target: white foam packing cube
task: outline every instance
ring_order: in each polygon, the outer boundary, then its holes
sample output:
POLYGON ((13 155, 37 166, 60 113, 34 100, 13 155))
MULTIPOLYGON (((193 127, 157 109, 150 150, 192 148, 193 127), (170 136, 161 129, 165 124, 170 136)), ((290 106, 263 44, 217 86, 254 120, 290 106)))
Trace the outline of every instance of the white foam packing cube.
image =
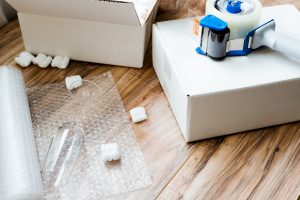
POLYGON ((136 123, 142 122, 143 121, 147 119, 146 111, 145 111, 144 107, 137 107, 135 108, 134 108, 129 111, 133 122, 136 123))
POLYGON ((118 144, 114 143, 111 143, 107 144, 102 144, 101 147, 101 155, 104 162, 107 162, 120 160, 121 156, 118 144))
POLYGON ((28 67, 31 63, 35 57, 29 52, 24 51, 20 53, 18 57, 15 58, 15 62, 19 65, 23 67, 28 67))
POLYGON ((40 53, 32 60, 33 64, 37 65, 42 68, 47 68, 51 63, 52 59, 53 58, 44 54, 40 53))
POLYGON ((52 61, 51 65, 52 67, 56 67, 60 69, 66 69, 68 65, 70 60, 69 57, 65 56, 55 56, 52 61))
POLYGON ((26 50, 35 53, 42 52, 49 55, 63 55, 68 56, 71 60, 75 60, 140 68, 142 67, 147 46, 150 39, 152 23, 153 24, 158 6, 158 0, 153 0, 145 17, 146 20, 140 20, 133 2, 106 1, 66 0, 62 1, 58 0, 47 0, 43 1, 37 0, 7 0, 18 12, 18 16, 21 28, 24 44, 26 50))
POLYGON ((66 87, 68 90, 72 90, 76 88, 81 87, 83 83, 83 81, 80 75, 76 75, 74 76, 70 76, 65 78, 65 81, 66 87))
MULTIPOLYGON (((158 23, 153 26, 153 62, 155 70, 185 139, 187 142, 259 128, 300 120, 300 62, 289 58, 284 55, 266 48, 255 51, 247 56, 235 57, 227 57, 221 61, 215 61, 205 56, 197 54, 195 50, 199 45, 192 36, 192 27, 189 28, 191 18, 158 23)), ((295 38, 300 39, 300 27, 294 24, 300 24, 300 13, 293 5, 283 5, 263 8, 262 13, 261 23, 275 19, 276 23, 276 31, 295 38)))

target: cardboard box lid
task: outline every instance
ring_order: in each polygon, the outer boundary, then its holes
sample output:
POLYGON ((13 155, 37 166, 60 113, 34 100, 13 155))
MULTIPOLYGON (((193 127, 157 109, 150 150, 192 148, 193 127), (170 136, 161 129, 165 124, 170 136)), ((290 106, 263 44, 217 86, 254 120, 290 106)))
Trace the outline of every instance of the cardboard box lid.
MULTIPOLYGON (((266 84, 294 79, 300 79, 300 61, 296 61, 288 58, 284 55, 266 48, 260 49, 253 52, 249 56, 233 57, 228 57, 221 61, 215 61, 205 56, 200 55, 195 52, 195 48, 199 45, 191 35, 192 30, 189 26, 191 19, 178 20, 158 23, 157 24, 166 47, 177 71, 187 94, 192 96, 197 95, 206 95, 206 94, 256 86, 266 84)), ((263 9, 262 18, 262 23, 270 19, 274 18, 276 22, 276 27, 277 31, 290 36, 300 38, 300 26, 295 26, 295 24, 300 24, 300 13, 293 5, 286 5, 282 6, 268 7, 263 9)))
POLYGON ((104 0, 5 0, 19 12, 44 15, 49 16, 71 18, 76 19, 96 21, 107 23, 120 24, 125 25, 140 26, 140 22, 138 17, 133 3, 132 2, 104 0))

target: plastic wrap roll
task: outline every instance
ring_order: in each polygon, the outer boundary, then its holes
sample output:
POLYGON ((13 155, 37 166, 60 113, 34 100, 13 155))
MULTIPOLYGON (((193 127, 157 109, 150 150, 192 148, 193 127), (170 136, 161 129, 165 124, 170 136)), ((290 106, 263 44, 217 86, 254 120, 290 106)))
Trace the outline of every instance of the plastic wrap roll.
POLYGON ((35 142, 32 127, 31 117, 23 79, 22 74, 18 69, 8 66, 0 66, 0 196, 1 200, 39 200, 43 198, 43 191, 41 177, 38 160, 35 142))
POLYGON ((241 12, 237 14, 233 14, 226 11, 226 5, 228 2, 228 0, 207 0, 206 7, 206 15, 210 14, 215 16, 219 18, 228 23, 228 25, 230 29, 230 39, 245 38, 246 34, 250 31, 257 27, 258 23, 259 23, 262 5, 260 1, 258 0, 239 0, 244 3, 242 3, 242 10, 241 12))

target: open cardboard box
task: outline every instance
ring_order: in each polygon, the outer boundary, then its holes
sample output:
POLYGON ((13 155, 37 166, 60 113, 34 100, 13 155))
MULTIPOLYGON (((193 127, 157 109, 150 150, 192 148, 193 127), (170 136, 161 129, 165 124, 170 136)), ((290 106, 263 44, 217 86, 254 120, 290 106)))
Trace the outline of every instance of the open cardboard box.
MULTIPOLYGON (((153 26, 153 63, 155 70, 183 134, 187 142, 228 134, 300 120, 300 61, 296 61, 268 48, 263 48, 253 52, 247 56, 233 57, 228 57, 221 61, 215 61, 205 56, 196 53, 195 49, 199 44, 199 40, 196 42, 192 35, 191 19, 182 19, 165 22, 159 22, 153 26)), ((300 24, 300 13, 293 5, 283 5, 263 8, 261 23, 274 19, 277 25, 276 31, 294 38, 300 39, 300 27, 294 24, 300 24)))
POLYGON ((5 0, 17 10, 24 42, 26 50, 35 53, 43 53, 54 56, 57 55, 65 55, 75 60, 117 65, 139 68, 143 66, 144 55, 150 38, 152 24, 155 18, 158 5, 158 0, 152 0, 149 11, 147 14, 146 21, 140 20, 135 9, 134 3, 122 1, 87 0, 5 0))

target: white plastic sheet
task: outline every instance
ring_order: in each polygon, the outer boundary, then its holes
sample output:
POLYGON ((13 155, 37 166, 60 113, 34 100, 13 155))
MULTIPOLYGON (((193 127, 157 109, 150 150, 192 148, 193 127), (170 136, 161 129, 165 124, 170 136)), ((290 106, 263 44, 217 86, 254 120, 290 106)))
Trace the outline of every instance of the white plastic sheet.
POLYGON ((152 183, 151 178, 141 151, 137 143, 134 133, 120 97, 113 80, 110 72, 92 77, 83 77, 83 79, 93 81, 101 88, 101 92, 92 84, 85 83, 79 88, 71 92, 67 90, 64 82, 29 88, 27 92, 30 104, 40 163, 42 164, 45 158, 52 136, 60 125, 73 120, 76 113, 81 102, 83 92, 90 95, 83 106, 78 119, 80 124, 84 130, 84 150, 77 162, 67 184, 62 187, 57 191, 47 191, 46 199, 81 200, 96 200, 140 189, 148 186, 152 183), (103 162, 101 154, 101 145, 108 143, 118 143, 121 154, 121 159, 119 162, 109 163, 103 162))

